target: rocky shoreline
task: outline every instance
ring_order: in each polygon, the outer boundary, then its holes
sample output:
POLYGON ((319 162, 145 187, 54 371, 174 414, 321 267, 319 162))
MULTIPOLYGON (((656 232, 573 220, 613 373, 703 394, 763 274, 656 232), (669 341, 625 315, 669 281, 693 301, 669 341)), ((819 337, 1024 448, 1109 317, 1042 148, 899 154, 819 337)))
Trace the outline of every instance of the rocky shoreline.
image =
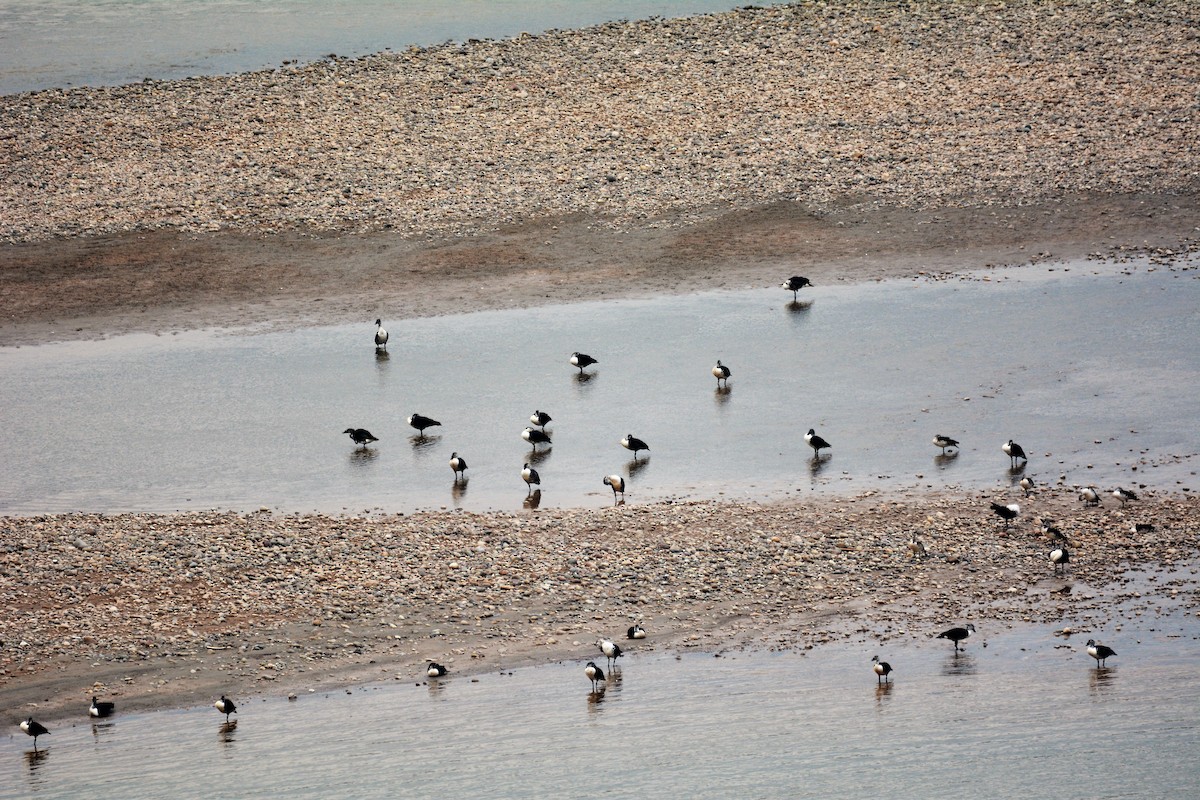
POLYGON ((1098 0, 980 5, 954 2, 896 3, 862 0, 851 4, 814 2, 693 17, 612 23, 588 29, 424 48, 227 76, 0 96, 0 241, 19 242, 153 230, 336 233, 394 231, 405 237, 465 236, 534 220, 586 215, 600 226, 687 226, 720 213, 784 200, 818 210, 845 205, 931 208, 1035 203, 1073 195, 1194 192, 1200 172, 1200 126, 1195 124, 1200 11, 1186 0, 1115 4, 1098 0))
MULTIPOLYGON (((1130 568, 1170 571, 1196 563, 1200 504, 1194 496, 1148 495, 1126 507, 1083 508, 1073 494, 1048 490, 1023 502, 1024 514, 1008 531, 987 507, 991 495, 858 497, 812 503, 749 504, 708 502, 631 505, 609 509, 472 514, 453 512, 347 517, 231 513, 71 515, 0 519, 0 600, 10 613, 0 626, 4 648, 0 685, 10 717, 67 715, 94 693, 113 698, 126 710, 209 702, 218 695, 288 694, 391 680, 420 680, 426 660, 436 660, 462 675, 590 656, 597 637, 617 637, 638 621, 652 634, 636 648, 720 651, 738 647, 802 649, 863 634, 875 640, 923 638, 959 619, 995 626, 1027 622, 1121 627, 1116 600, 1142 596, 1120 576, 1130 568), (1072 560, 1064 576, 1056 576, 1038 519, 1051 516, 1071 541, 1072 560), (929 553, 915 558, 908 543, 916 535, 929 553)), ((1168 597, 1200 610, 1196 575, 1175 575, 1158 582, 1146 608, 1168 597)))

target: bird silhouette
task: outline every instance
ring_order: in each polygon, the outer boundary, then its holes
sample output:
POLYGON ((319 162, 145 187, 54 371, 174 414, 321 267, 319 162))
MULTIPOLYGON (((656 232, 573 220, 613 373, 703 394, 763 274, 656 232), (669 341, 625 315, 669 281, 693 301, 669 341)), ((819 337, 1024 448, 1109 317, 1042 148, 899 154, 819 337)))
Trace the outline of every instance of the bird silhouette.
POLYGON ((346 428, 344 433, 349 435, 353 442, 365 448, 370 442, 378 441, 377 437, 373 436, 368 430, 361 428, 346 428))

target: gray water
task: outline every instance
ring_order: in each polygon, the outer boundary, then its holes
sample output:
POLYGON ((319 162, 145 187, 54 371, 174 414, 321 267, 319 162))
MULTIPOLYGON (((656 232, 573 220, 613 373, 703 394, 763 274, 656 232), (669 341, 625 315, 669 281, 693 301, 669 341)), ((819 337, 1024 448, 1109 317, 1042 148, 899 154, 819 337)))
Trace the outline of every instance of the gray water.
MULTIPOLYGON (((638 653, 634 644, 602 694, 594 696, 582 670, 589 646, 578 661, 507 671, 501 666, 474 679, 455 675, 429 683, 417 678, 326 694, 243 698, 233 727, 211 707, 133 714, 92 725, 86 718, 53 724, 38 756, 19 729, 0 741, 0 797, 291 797, 477 797, 502 798, 609 797, 678 798, 892 797, 953 798, 1195 797, 1200 790, 1200 684, 1195 679, 1200 627, 1177 603, 1140 600, 1145 613, 1136 625, 1096 633, 1119 653, 1101 670, 1083 650, 1087 634, 1066 639, 1051 635, 1060 626, 981 627, 958 654, 925 631, 884 644, 868 640, 798 652, 727 652, 722 655, 638 653), (880 688, 870 668, 873 654, 893 664, 892 685, 880 688)), ((1196 573, 1191 572, 1186 591, 1196 591, 1196 573)))
POLYGON ((149 0, 0 0, 0 94, 70 86, 127 84, 148 78, 165 79, 251 71, 278 66, 285 61, 309 62, 333 54, 353 56, 475 38, 502 38, 554 29, 573 29, 619 19, 641 19, 657 16, 671 17, 730 10, 738 4, 728 0, 477 0, 149 0))
POLYGON ((389 356, 376 355, 371 322, 277 333, 196 332, 0 349, 0 464, 0 513, 208 509, 348 512, 442 508, 521 510, 530 501, 519 471, 530 460, 542 477, 540 507, 595 507, 615 501, 601 478, 614 472, 628 477, 628 503, 680 498, 782 499, 872 490, 987 489, 1014 499, 1021 474, 1047 485, 1147 486, 1162 490, 1198 489, 1195 422, 1200 414, 1200 283, 1195 270, 1125 273, 1077 264, 1072 270, 1031 267, 949 281, 901 281, 808 288, 801 306, 779 287, 460 315, 390 323, 389 356), (534 455, 520 436, 535 408, 550 412, 553 446, 534 455), (1011 437, 1031 456, 1026 469, 1014 473, 999 446, 1011 437), (423 440, 405 422, 414 411, 442 421, 423 440), (381 440, 362 451, 341 432, 348 427, 365 427, 381 440), (802 438, 811 426, 833 444, 816 460, 802 438), (576 349, 600 359, 582 380, 567 359, 576 349), (962 441, 960 454, 943 457, 930 441, 937 432, 962 441), (734 371, 727 390, 718 390, 710 370, 718 357, 734 371), (453 450, 468 460, 467 482, 456 484, 448 462, 453 450), (618 442, 630 432, 651 447, 636 460, 618 442))

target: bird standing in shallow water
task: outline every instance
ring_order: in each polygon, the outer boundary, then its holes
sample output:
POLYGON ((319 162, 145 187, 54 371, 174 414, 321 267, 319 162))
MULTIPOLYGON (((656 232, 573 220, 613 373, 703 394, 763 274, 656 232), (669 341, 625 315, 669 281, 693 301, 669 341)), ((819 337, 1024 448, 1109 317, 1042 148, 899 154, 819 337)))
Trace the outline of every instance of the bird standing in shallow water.
POLYGON ((115 703, 106 701, 98 701, 94 695, 88 712, 91 717, 101 718, 111 716, 115 710, 115 703))
POLYGON ((877 682, 882 683, 887 681, 892 668, 888 662, 881 662, 876 654, 872 659, 874 672, 879 677, 877 682))
POLYGON ((1015 468, 1017 460, 1027 461, 1026 454, 1022 447, 1010 439, 1002 446, 1002 450, 1010 457, 1010 463, 1015 468))
POLYGON ((530 417, 530 422, 534 425, 538 426, 544 430, 546 424, 553 420, 550 415, 539 410, 536 410, 530 417))
POLYGON ((540 477, 536 470, 531 467, 528 463, 525 463, 522 472, 522 479, 527 483, 530 495, 532 493, 534 485, 540 485, 540 477))
POLYGON ((815 429, 810 428, 804 437, 806 442, 814 450, 814 458, 819 457, 820 449, 830 449, 831 445, 824 439, 815 433, 815 429))
POLYGON ((1131 490, 1128 490, 1121 487, 1117 487, 1112 491, 1112 495, 1121 502, 1122 508, 1129 500, 1139 500, 1139 496, 1131 490))
POLYGON ((467 462, 456 453, 458 452, 452 452, 449 463, 455 475, 456 482, 461 478, 465 479, 465 471, 468 467, 467 462))
POLYGON ((1097 667, 1105 666, 1104 662, 1108 657, 1118 655, 1113 649, 1105 645, 1097 644, 1094 639, 1089 639, 1086 644, 1088 654, 1094 658, 1097 662, 1097 667))
POLYGON ((550 436, 542 430, 537 429, 527 426, 523 431, 521 435, 523 439, 531 444, 535 451, 537 448, 538 444, 552 444, 550 436))
POLYGON ((959 448, 959 442, 953 438, 939 434, 937 434, 933 439, 933 445, 941 448, 943 456, 947 447, 959 448))
POLYGON ((965 627, 954 627, 939 634, 934 638, 943 638, 948 639, 954 643, 955 651, 959 651, 959 643, 969 637, 972 632, 976 632, 973 624, 968 623, 965 627))
POLYGON ((574 352, 569 360, 571 364, 579 368, 580 374, 582 374, 585 368, 591 365, 598 363, 598 360, 584 353, 574 352))
POLYGON ((382 326, 381 319, 377 319, 375 322, 377 329, 375 333, 374 340, 376 348, 386 350, 386 346, 389 338, 389 334, 382 326))
POLYGON ((605 673, 593 662, 589 661, 585 667, 585 674, 592 683, 593 692, 597 691, 598 683, 605 681, 605 673))
POLYGON ((601 639, 598 643, 602 652, 606 657, 610 666, 614 666, 616 659, 623 655, 621 648, 615 642, 605 639, 601 639))
POLYGON ((1065 566, 1070 562, 1070 554, 1065 545, 1053 549, 1049 554, 1049 559, 1054 566, 1056 572, 1065 571, 1065 566))
POLYGON ((343 432, 349 435, 354 442, 364 448, 371 442, 378 441, 377 437, 374 437, 368 430, 360 428, 348 428, 343 432))
POLYGON ((1011 521, 1019 515, 1020 511, 1020 505, 1015 503, 1004 505, 993 502, 990 505, 992 511, 1002 518, 1007 529, 1011 521))
POLYGON ((430 427, 441 426, 440 422, 431 418, 422 415, 418 413, 413 413, 407 420, 410 426, 418 430, 421 437, 424 437, 424 430, 430 427))
POLYGON ((646 636, 646 632, 640 624, 636 624, 627 629, 627 639, 644 639, 646 636))
POLYGON ((613 491, 615 500, 618 492, 623 496, 625 492, 625 479, 619 475, 611 475, 603 478, 603 483, 611 488, 613 491))
POLYGON ((648 446, 644 441, 639 439, 631 434, 627 434, 619 443, 627 449, 633 451, 635 460, 637 459, 637 453, 641 450, 649 450, 648 446))
POLYGON ((428 663, 426 673, 428 677, 440 677, 444 676, 448 673, 448 669, 444 666, 432 661, 428 663))
POLYGON ((727 388, 728 385, 728 379, 731 375, 731 370, 719 360, 718 360, 712 369, 712 373, 717 380, 717 385, 719 389, 723 380, 727 388))
POLYGON ((780 285, 783 288, 793 291, 795 302, 798 297, 798 291, 806 286, 814 285, 805 277, 801 276, 793 276, 780 285))
POLYGON ((37 738, 41 735, 47 735, 51 732, 45 726, 30 717, 27 720, 20 723, 21 730, 34 739, 34 744, 35 752, 37 749, 37 738))
POLYGON ((220 699, 213 704, 214 708, 225 715, 228 722, 229 715, 237 711, 236 706, 233 701, 229 699, 225 696, 221 695, 220 699))

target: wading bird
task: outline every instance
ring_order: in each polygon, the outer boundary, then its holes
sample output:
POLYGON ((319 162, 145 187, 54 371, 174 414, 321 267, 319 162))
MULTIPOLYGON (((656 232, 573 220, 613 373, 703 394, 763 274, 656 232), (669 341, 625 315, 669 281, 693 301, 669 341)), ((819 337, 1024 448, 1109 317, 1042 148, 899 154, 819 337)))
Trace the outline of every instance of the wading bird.
POLYGON ((1003 505, 993 502, 990 505, 992 511, 1002 518, 1007 529, 1011 521, 1017 517, 1020 513, 1020 508, 1019 504, 1015 503, 1003 505))
POLYGON ((349 435, 353 442, 361 447, 366 448, 369 443, 379 440, 375 437, 367 430, 362 428, 346 428, 344 433, 349 435))
POLYGON ((418 413, 413 413, 407 420, 410 426, 418 430, 421 437, 424 437, 424 432, 428 427, 441 426, 440 422, 431 418, 422 415, 418 413))
POLYGON ((550 436, 542 430, 537 429, 527 426, 520 435, 526 441, 531 444, 535 452, 539 444, 552 444, 550 436))
POLYGON ((540 486, 540 477, 536 470, 527 463, 525 463, 521 475, 523 480, 527 483, 529 490, 529 494, 532 494, 534 484, 540 486))
POLYGON ((880 661, 877 655, 872 658, 873 666, 873 670, 878 677, 877 683, 887 682, 888 676, 892 670, 892 668, 889 663, 880 661))
POLYGON ((377 319, 375 323, 377 327, 374 338, 376 348, 386 350, 386 346, 389 338, 389 334, 382 326, 381 319, 377 319))
POLYGON ((1097 661, 1097 667, 1105 666, 1105 661, 1108 657, 1118 655, 1113 649, 1105 645, 1097 644, 1094 639, 1089 639, 1086 644, 1087 653, 1097 661))
POLYGON ((820 436, 816 434, 814 429, 810 428, 804 437, 806 442, 814 451, 814 458, 819 457, 820 449, 830 449, 831 445, 824 439, 820 436))
POLYGON ((41 735, 47 735, 51 732, 45 726, 30 717, 27 720, 20 723, 21 730, 34 739, 34 749, 37 750, 37 738, 41 735))
POLYGON ((728 387, 728 379, 731 375, 731 370, 719 360, 718 360, 712 370, 712 374, 717 380, 718 389, 721 385, 723 380, 728 387))
POLYGON ((625 492, 625 479, 619 475, 609 475, 603 479, 603 483, 611 488, 614 494, 614 501, 618 492, 623 496, 625 492))
POLYGON ((602 652, 606 657, 610 666, 615 666, 615 660, 623 655, 621 648, 614 642, 606 639, 601 639, 598 644, 602 652))
POLYGON ((115 703, 107 701, 98 701, 94 695, 88 712, 91 717, 101 718, 111 716, 115 710, 115 703))
POLYGON ((452 452, 449 463, 455 475, 456 482, 461 478, 465 478, 465 471, 468 467, 467 462, 455 452, 452 452))
POLYGON ((550 415, 540 410, 536 410, 530 417, 530 422, 534 425, 538 426, 544 430, 546 424, 553 420, 550 415))
POLYGON ((593 662, 589 661, 585 667, 585 674, 592 683, 593 692, 597 691, 599 684, 605 680, 605 673, 593 662))
POLYGON ((781 284, 781 288, 793 291, 794 301, 798 300, 798 291, 806 286, 810 287, 814 285, 805 277, 799 276, 794 276, 781 284))
POLYGON ((1065 566, 1070 562, 1070 554, 1066 546, 1064 545, 1051 550, 1049 554, 1049 559, 1055 568, 1055 572, 1065 571, 1065 566))
POLYGON ((976 632, 973 624, 968 623, 965 627, 954 627, 939 634, 934 638, 944 638, 953 642, 956 651, 959 651, 959 643, 969 637, 972 632, 976 632))
POLYGON ((637 455, 640 450, 649 450, 648 445, 642 440, 636 437, 631 434, 627 434, 620 442, 621 446, 633 451, 635 460, 637 459, 637 455))
POLYGON ((1002 446, 1002 450, 1010 457, 1010 465, 1015 468, 1017 460, 1027 461, 1026 454, 1022 447, 1011 439, 1010 439, 1002 446))
POLYGON ((221 713, 224 713, 228 722, 229 715, 237 711, 236 706, 233 701, 229 699, 225 696, 221 695, 220 699, 213 704, 213 707, 221 713))
POLYGON ((952 438, 941 434, 936 434, 933 440, 934 446, 941 448, 943 456, 947 447, 959 448, 959 441, 952 438))
POLYGON ((570 363, 574 366, 578 367, 581 375, 585 368, 591 365, 598 363, 598 360, 584 353, 574 352, 570 359, 570 363))

